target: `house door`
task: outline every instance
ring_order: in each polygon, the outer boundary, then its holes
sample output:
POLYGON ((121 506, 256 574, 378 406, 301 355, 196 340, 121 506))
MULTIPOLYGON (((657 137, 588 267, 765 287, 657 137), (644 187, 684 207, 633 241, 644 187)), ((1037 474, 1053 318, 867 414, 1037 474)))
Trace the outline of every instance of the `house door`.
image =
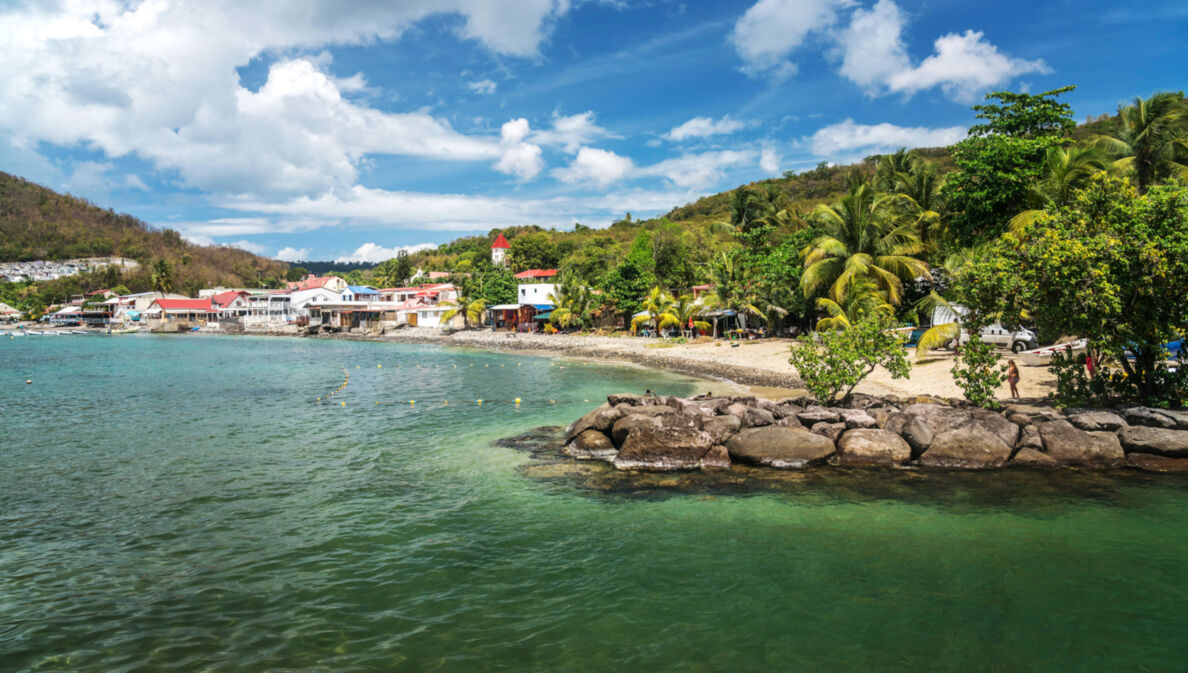
POLYGON ((418 315, 416 312, 408 312, 408 325, 414 327, 418 325, 417 321, 418 315))

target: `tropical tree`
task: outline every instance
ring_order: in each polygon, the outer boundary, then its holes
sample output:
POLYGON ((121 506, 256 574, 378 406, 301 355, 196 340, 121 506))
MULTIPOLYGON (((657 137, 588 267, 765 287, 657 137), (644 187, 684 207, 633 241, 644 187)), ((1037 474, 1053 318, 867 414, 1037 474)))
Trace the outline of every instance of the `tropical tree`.
POLYGON ((381 287, 394 287, 403 286, 412 274, 412 268, 406 251, 402 250, 397 253, 397 257, 387 260, 376 267, 374 273, 375 282, 381 287))
POLYGON ((944 210, 941 188, 944 179, 934 164, 915 157, 907 170, 895 173, 890 191, 897 193, 909 200, 914 210, 916 229, 928 253, 935 253, 944 247, 949 237, 948 227, 941 214, 944 210))
POLYGON ((711 324, 701 318, 706 309, 705 305, 697 302, 691 294, 684 294, 675 298, 671 311, 678 321, 681 329, 687 329, 691 327, 697 330, 711 330, 711 324))
POLYGON ((633 332, 637 330, 640 324, 649 323, 655 327, 658 332, 666 327, 680 327, 680 320, 674 312, 674 299, 659 286, 653 286, 640 304, 642 309, 645 313, 634 317, 631 322, 633 332))
POLYGON ((864 277, 848 284, 845 295, 840 303, 828 297, 817 297, 816 306, 827 315, 817 321, 816 330, 821 331, 847 329, 867 317, 883 320, 892 320, 895 314, 895 307, 887 301, 885 291, 880 290, 872 279, 864 277))
MULTIPOLYGON (((754 282, 751 268, 745 264, 740 250, 719 253, 708 269, 713 290, 706 298, 706 305, 734 311, 740 320, 740 325, 745 327, 747 314, 758 315, 762 313, 754 304, 754 282)), ((714 329, 717 337, 717 324, 715 320, 714 329)))
POLYGON ((900 175, 908 172, 919 161, 914 152, 909 151, 905 148, 900 148, 895 153, 881 156, 875 171, 874 184, 877 189, 884 192, 896 191, 899 183, 900 175))
POLYGON ((173 269, 167 259, 161 259, 154 263, 151 278, 151 283, 154 291, 161 293, 162 298, 173 290, 175 282, 173 269))
POLYGON ((1097 147, 1085 146, 1049 148, 1045 160, 1046 170, 1043 179, 1031 187, 1029 193, 1030 208, 1013 217, 1009 223, 1010 229, 1016 232, 1029 225, 1049 206, 1061 207, 1069 204, 1075 192, 1086 186, 1093 175, 1109 168, 1109 162, 1097 147))
POLYGON ((930 276, 927 264, 915 256, 923 252, 924 247, 911 219, 906 216, 909 206, 902 195, 879 195, 866 183, 853 188, 838 204, 818 206, 810 217, 824 232, 805 250, 804 269, 800 287, 808 299, 826 290, 832 301, 841 304, 849 291, 848 286, 860 278, 870 278, 891 304, 897 305, 901 302, 903 281, 930 276))
POLYGON ((1136 98, 1132 104, 1119 109, 1120 127, 1115 136, 1096 136, 1097 145, 1118 158, 1114 166, 1134 175, 1140 192, 1146 192, 1152 184, 1165 177, 1188 179, 1188 108, 1185 104, 1183 92, 1159 92, 1147 99, 1136 98))
POLYGON ((482 315, 486 309, 486 303, 482 300, 468 296, 464 296, 460 293, 456 301, 443 301, 440 305, 452 307, 442 314, 441 319, 443 325, 448 324, 458 315, 462 315, 464 330, 473 325, 481 324, 482 315))
POLYGON ((575 325, 582 327, 587 325, 594 307, 594 299, 592 290, 588 287, 577 283, 566 275, 547 299, 555 308, 551 311, 550 322, 563 328, 575 325))

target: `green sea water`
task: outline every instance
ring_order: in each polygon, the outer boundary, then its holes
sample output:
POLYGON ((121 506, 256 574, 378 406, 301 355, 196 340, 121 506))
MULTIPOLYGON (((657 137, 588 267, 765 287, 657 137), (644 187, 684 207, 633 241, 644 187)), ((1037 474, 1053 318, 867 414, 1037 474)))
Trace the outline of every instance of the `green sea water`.
POLYGON ((692 393, 696 382, 641 369, 425 346, 286 339, 134 335, 3 338, 0 344, 0 671, 964 671, 1188 671, 1188 479, 1141 476, 994 474, 925 480, 909 473, 829 473, 782 487, 603 491, 563 479, 534 478, 531 455, 493 442, 538 426, 566 424, 611 391, 692 393))

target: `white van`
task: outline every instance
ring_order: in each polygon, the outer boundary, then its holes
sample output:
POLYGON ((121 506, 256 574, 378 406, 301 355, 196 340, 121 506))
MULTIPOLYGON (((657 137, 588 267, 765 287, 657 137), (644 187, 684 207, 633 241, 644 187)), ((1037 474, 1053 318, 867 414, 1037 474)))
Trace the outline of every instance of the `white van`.
MULTIPOLYGON (((1038 348, 1038 341, 1036 336, 1031 330, 1025 329, 1010 331, 997 322, 982 329, 981 338, 985 342, 1007 348, 1017 353, 1038 348)), ((965 307, 958 305, 952 305, 956 312, 940 305, 933 310, 932 325, 936 325, 960 321, 958 315, 964 315, 968 312, 965 307)), ((959 343, 965 343, 970 339, 967 331, 963 329, 959 338, 959 343)), ((952 347, 957 344, 950 342, 947 347, 952 347)))

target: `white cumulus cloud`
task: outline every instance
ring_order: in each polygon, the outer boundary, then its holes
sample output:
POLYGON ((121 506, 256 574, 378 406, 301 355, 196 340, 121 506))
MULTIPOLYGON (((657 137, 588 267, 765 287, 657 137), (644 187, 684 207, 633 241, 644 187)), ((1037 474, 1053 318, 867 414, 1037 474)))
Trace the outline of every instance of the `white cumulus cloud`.
POLYGON ((707 188, 720 182, 724 176, 724 169, 728 167, 747 164, 755 165, 756 152, 749 150, 739 151, 727 150, 683 155, 656 163, 638 170, 637 174, 664 178, 675 186, 695 190, 707 188))
POLYGON ((717 135, 731 134, 747 126, 744 122, 732 119, 727 115, 718 120, 708 117, 695 117, 673 128, 662 136, 671 141, 678 142, 692 138, 702 138, 717 135))
POLYGON ((570 154, 576 153, 580 146, 589 144, 595 140, 603 138, 615 138, 619 137, 596 123, 594 111, 587 111, 582 113, 565 116, 554 113, 550 130, 533 131, 531 138, 533 142, 545 145, 561 147, 564 151, 570 154))
POLYGON ((858 151, 873 152, 889 151, 902 147, 925 147, 949 145, 965 137, 967 129, 963 127, 930 128, 926 127, 903 127, 887 123, 872 125, 857 124, 851 119, 821 128, 808 139, 813 155, 824 157, 836 156, 841 153, 858 151))
POLYGON ((982 32, 973 30, 942 35, 934 41, 934 52, 918 64, 913 65, 902 36, 906 23, 904 14, 893 0, 880 0, 870 9, 855 9, 847 26, 838 32, 837 43, 841 58, 840 74, 862 87, 870 96, 889 92, 909 95, 922 90, 938 87, 957 100, 969 102, 988 89, 1004 84, 1014 77, 1031 72, 1050 72, 1048 66, 1041 60, 1030 61, 1008 56, 986 40, 982 32))
POLYGON ((310 259, 310 248, 295 248, 290 246, 286 246, 278 250, 274 259, 287 262, 293 262, 306 261, 310 259))
POLYGON ((759 0, 738 20, 730 37, 735 49, 744 62, 744 71, 751 75, 772 74, 778 77, 788 77, 796 72, 796 64, 788 58, 812 34, 826 29, 836 21, 838 9, 848 4, 848 0, 759 0))
POLYGON ((774 149, 769 147, 764 147, 761 152, 759 162, 760 168, 765 172, 771 175, 776 175, 780 174, 781 155, 774 149))
POLYGON ((257 255, 264 256, 268 255, 268 249, 266 246, 246 240, 237 241, 225 244, 225 245, 247 251, 257 255))
POLYGON ((495 167, 498 171, 515 176, 524 181, 534 178, 544 167, 541 147, 525 141, 531 131, 529 123, 526 119, 520 118, 504 123, 501 128, 501 140, 499 146, 501 155, 495 167))
POLYGON ((588 182, 600 187, 605 187, 626 178, 634 170, 634 162, 628 157, 621 156, 611 151, 588 147, 581 147, 569 166, 552 170, 554 177, 565 183, 588 182))
POLYGON ((435 249, 439 246, 429 243, 387 248, 372 242, 368 242, 358 247, 352 254, 338 257, 333 261, 343 263, 356 262, 379 263, 395 258, 402 250, 410 254, 423 250, 435 249))

